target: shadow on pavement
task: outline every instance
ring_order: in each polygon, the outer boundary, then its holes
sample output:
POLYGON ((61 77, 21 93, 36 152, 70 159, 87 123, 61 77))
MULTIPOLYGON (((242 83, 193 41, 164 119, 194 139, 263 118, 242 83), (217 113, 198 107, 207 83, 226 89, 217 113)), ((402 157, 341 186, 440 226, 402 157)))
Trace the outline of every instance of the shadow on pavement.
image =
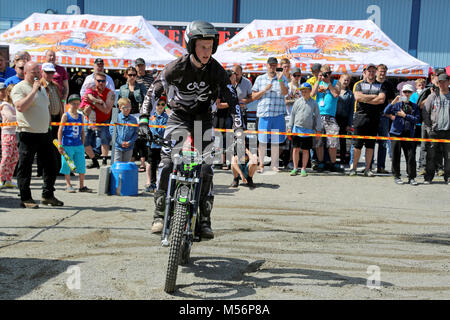
MULTIPOLYGON (((180 297, 188 298, 229 299, 244 298, 255 293, 255 288, 283 287, 298 286, 299 282, 298 279, 305 280, 305 285, 310 285, 312 280, 318 282, 313 285, 321 286, 336 287, 343 287, 349 285, 354 285, 367 286, 367 278, 351 277, 332 272, 316 270, 296 268, 272 268, 269 263, 265 268, 266 260, 257 260, 250 263, 248 261, 234 258, 212 257, 193 257, 188 265, 181 268, 181 272, 186 273, 194 273, 194 276, 203 279, 215 281, 216 282, 198 283, 194 283, 187 285, 179 285, 174 295, 180 297), (259 272, 258 277, 250 275, 255 272, 259 272)), ((380 282, 381 287, 393 286, 392 283, 384 282, 380 282)))
MULTIPOLYGON (((81 263, 80 261, 68 261, 30 258, 16 258, 0 257, 0 300, 9 300, 18 299, 28 294, 50 279, 55 277, 62 273, 66 272, 69 267, 81 263)), ((70 273, 68 273, 66 278, 70 278, 70 273)), ((66 286, 65 282, 61 285, 66 286)))

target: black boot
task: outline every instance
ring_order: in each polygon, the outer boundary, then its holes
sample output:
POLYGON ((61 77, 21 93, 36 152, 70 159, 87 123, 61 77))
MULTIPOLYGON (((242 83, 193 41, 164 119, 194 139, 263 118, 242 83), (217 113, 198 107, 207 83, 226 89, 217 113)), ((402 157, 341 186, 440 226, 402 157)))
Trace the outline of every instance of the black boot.
POLYGON ((152 224, 152 233, 161 233, 161 232, 163 228, 164 220, 165 208, 165 204, 166 192, 162 190, 157 190, 154 194, 155 209, 154 216, 154 220, 152 224))
POLYGON ((91 159, 92 161, 92 163, 86 167, 89 169, 96 168, 100 168, 100 166, 97 159, 95 157, 91 159))
POLYGON ((205 196, 203 200, 202 198, 200 201, 199 209, 200 217, 201 237, 207 239, 212 239, 214 238, 214 234, 211 228, 211 224, 210 215, 212 210, 214 198, 213 196, 205 196))

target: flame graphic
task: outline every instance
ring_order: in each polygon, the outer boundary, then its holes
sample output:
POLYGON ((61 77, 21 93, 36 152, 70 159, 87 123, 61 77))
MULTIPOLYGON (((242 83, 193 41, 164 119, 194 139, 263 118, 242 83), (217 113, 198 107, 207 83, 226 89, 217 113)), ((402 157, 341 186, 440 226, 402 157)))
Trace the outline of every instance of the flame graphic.
POLYGON ((110 36, 106 36, 103 34, 92 32, 86 32, 86 42, 91 49, 96 50, 100 50, 104 49, 108 50, 112 48, 128 47, 137 48, 143 48, 144 46, 136 42, 128 40, 120 40, 115 37, 110 36))
POLYGON ((275 40, 271 40, 260 44, 254 44, 237 47, 233 49, 233 51, 248 52, 254 52, 264 54, 282 54, 288 51, 288 49, 296 47, 300 45, 298 36, 292 37, 287 37, 275 40))
MULTIPOLYGON (((85 42, 87 45, 86 49, 90 48, 90 49, 98 51, 110 51, 111 48, 118 48, 122 47, 129 48, 143 48, 143 45, 133 41, 127 40, 119 40, 118 38, 110 36, 106 36, 103 34, 92 32, 85 32, 85 42)), ((58 32, 40 35, 32 37, 24 37, 7 40, 6 41, 22 44, 29 46, 57 46, 61 43, 71 38, 72 31, 65 31, 63 32, 58 32)), ((29 49, 29 51, 43 51, 39 49, 29 49)))
POLYGON ((5 41, 8 41, 21 44, 32 45, 52 45, 66 40, 70 38, 71 31, 62 31, 64 32, 59 32, 48 34, 42 34, 37 36, 31 37, 26 37, 18 38, 7 40, 5 41))
POLYGON ((381 47, 374 46, 368 45, 364 45, 359 43, 355 43, 350 40, 333 36, 318 35, 313 38, 315 42, 314 46, 320 49, 322 53, 327 54, 338 54, 346 52, 367 52, 372 51, 385 50, 381 47))

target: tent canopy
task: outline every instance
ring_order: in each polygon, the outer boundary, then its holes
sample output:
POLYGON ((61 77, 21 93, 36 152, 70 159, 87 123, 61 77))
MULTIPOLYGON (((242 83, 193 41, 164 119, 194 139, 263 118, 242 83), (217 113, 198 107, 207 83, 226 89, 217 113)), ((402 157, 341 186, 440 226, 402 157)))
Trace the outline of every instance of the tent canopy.
POLYGON ((141 16, 122 17, 90 15, 56 15, 35 13, 16 26, 0 35, 0 44, 9 45, 11 54, 24 50, 29 52, 34 62, 43 63, 46 50, 51 49, 57 53, 57 63, 67 67, 89 67, 93 65, 96 58, 103 58, 106 69, 122 69, 134 65, 135 58, 143 58, 146 62, 147 67, 161 69, 166 64, 185 53, 184 49, 161 33, 141 16))
POLYGON ((305 19, 306 20, 254 20, 226 43, 220 45, 214 57, 227 68, 234 64, 241 64, 245 72, 265 72, 268 57, 287 58, 291 61, 291 66, 301 68, 302 72, 310 72, 313 64, 317 63, 330 65, 334 73, 347 73, 360 76, 365 65, 370 63, 379 64, 384 63, 388 68, 388 76, 405 77, 424 77, 428 75, 429 65, 411 56, 403 50, 381 31, 376 24, 369 20, 354 20, 350 21, 305 19))

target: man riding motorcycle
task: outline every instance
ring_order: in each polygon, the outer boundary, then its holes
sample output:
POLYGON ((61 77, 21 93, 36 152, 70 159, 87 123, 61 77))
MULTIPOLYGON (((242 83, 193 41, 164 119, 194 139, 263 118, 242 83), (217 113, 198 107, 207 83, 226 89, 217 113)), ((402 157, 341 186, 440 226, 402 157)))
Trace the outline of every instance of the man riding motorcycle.
MULTIPOLYGON (((239 141, 243 146, 243 125, 238 98, 235 90, 231 85, 225 69, 212 56, 217 49, 220 36, 212 24, 202 21, 192 21, 185 30, 185 39, 188 53, 168 64, 159 75, 147 92, 143 105, 143 115, 140 120, 140 132, 145 135, 148 131, 148 118, 163 93, 167 94, 168 107, 172 110, 167 123, 164 138, 175 140, 185 139, 188 132, 195 141, 200 138, 203 150, 212 143, 212 134, 205 140, 205 132, 212 129, 212 119, 211 108, 217 98, 219 90, 230 107, 230 112, 233 119, 233 126, 239 141), (194 121, 196 126, 201 122, 201 131, 194 129, 194 121), (194 137, 194 131, 202 134, 202 137, 194 137)), ((171 155, 168 150, 162 147, 161 161, 158 169, 157 190, 154 195, 155 207, 154 220, 152 226, 152 233, 158 233, 162 231, 165 208, 165 200, 172 161, 171 155)), ((202 184, 199 205, 201 237, 210 239, 214 237, 210 217, 214 198, 212 191, 213 168, 211 164, 202 166, 202 184)), ((176 154, 178 149, 174 149, 172 155, 176 154)), ((178 144, 182 146, 182 141, 178 144)))

